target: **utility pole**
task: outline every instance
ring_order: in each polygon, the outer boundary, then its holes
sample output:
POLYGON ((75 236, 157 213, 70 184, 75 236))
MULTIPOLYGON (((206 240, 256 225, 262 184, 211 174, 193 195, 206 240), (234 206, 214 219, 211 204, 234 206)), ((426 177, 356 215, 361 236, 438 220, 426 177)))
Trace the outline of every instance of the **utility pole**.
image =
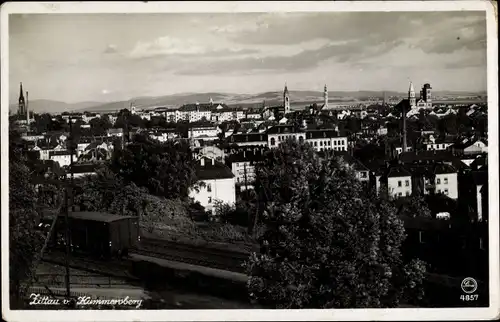
MULTIPOLYGON (((69 145, 70 143, 70 165, 71 181, 71 185, 67 185, 65 192, 65 228, 66 250, 66 274, 65 278, 67 298, 70 299, 70 265, 69 267, 70 261, 70 239, 69 216, 69 192, 72 188, 73 180, 73 142, 72 119, 70 114, 69 118, 70 140, 69 145)), ((65 180, 67 183, 67 176, 65 180)))
POLYGON ((246 161, 244 164, 244 178, 245 186, 245 190, 248 190, 247 177, 247 170, 246 161))

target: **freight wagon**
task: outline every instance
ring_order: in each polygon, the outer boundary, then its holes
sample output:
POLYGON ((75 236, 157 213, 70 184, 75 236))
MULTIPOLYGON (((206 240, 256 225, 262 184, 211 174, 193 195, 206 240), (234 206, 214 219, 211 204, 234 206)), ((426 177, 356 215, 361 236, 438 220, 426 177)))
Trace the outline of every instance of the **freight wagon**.
MULTIPOLYGON (((95 212, 69 212, 69 223, 71 252, 80 253, 97 257, 105 257, 126 256, 131 248, 135 247, 139 239, 139 226, 137 217, 115 215, 107 213, 95 212)), ((65 215, 61 214, 58 218, 50 243, 52 247, 63 249, 66 244, 65 234, 66 232, 65 215)))

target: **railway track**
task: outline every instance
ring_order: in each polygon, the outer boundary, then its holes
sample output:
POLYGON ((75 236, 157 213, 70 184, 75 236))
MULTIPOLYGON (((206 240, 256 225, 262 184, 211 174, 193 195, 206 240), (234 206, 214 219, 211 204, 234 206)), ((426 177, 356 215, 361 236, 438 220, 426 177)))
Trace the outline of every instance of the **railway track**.
POLYGON ((185 263, 236 272, 243 272, 244 270, 242 263, 248 259, 249 254, 223 251, 222 250, 196 247, 191 245, 176 244, 176 243, 148 239, 140 242, 142 243, 129 252, 131 253, 185 263))

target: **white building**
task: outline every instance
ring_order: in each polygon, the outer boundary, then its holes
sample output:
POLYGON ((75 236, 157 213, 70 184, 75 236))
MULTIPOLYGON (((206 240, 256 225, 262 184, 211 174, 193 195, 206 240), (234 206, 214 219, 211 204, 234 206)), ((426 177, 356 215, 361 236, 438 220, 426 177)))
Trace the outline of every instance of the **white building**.
POLYGON ((324 151, 328 150, 339 151, 347 151, 348 143, 347 137, 339 136, 338 131, 329 129, 325 129, 321 130, 306 130, 306 142, 310 144, 317 151, 324 151))
POLYGON ((123 137, 123 129, 121 128, 111 128, 107 130, 107 136, 110 137, 112 136, 117 137, 123 137))
POLYGON ((441 165, 436 167, 435 172, 435 193, 441 193, 453 199, 458 199, 458 175, 456 170, 452 167, 448 165, 441 165))
POLYGON ((306 134, 304 131, 300 132, 297 132, 293 125, 277 125, 268 129, 266 133, 267 135, 267 145, 272 148, 277 147, 280 143, 289 139, 293 139, 303 142, 306 138, 306 134))
MULTIPOLYGON (((49 154, 49 160, 51 160, 58 163, 61 167, 68 166, 71 164, 71 155, 70 151, 64 150, 60 151, 50 151, 49 154)), ((73 156, 74 163, 77 159, 77 157, 75 153, 73 156)))
POLYGON ((214 204, 216 200, 222 201, 225 204, 234 205, 236 201, 235 180, 234 176, 230 169, 225 165, 212 159, 203 156, 200 160, 196 170, 199 181, 204 182, 204 187, 201 187, 198 192, 196 189, 191 189, 189 196, 200 203, 207 210, 214 210, 214 204))
POLYGON ((220 129, 216 126, 205 126, 203 127, 194 127, 189 129, 188 134, 188 138, 209 137, 217 137, 217 136, 220 131, 220 129))
POLYGON ((409 196, 412 194, 412 180, 411 173, 403 167, 399 166, 400 167, 393 167, 387 170, 380 174, 376 175, 376 191, 379 192, 381 188, 382 183, 386 184, 387 186, 389 196, 393 198, 397 198, 409 196))

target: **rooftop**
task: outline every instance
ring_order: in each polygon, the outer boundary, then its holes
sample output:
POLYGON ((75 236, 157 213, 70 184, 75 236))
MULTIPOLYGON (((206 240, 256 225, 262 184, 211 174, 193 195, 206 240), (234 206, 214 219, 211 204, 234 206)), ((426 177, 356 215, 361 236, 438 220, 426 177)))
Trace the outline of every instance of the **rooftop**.
MULTIPOLYGON (((97 221, 99 222, 108 223, 130 218, 134 218, 136 217, 128 216, 124 216, 107 213, 101 212, 70 212, 69 214, 69 218, 76 219, 92 221, 97 221)), ((63 216, 65 215, 61 215, 59 216, 63 216)))
POLYGON ((198 179, 202 180, 223 179, 227 179, 235 177, 230 169, 225 165, 215 160, 206 157, 202 157, 204 165, 201 164, 201 159, 198 163, 196 167, 196 172, 198 179))
POLYGON ((388 172, 387 177, 402 177, 411 176, 411 173, 406 169, 402 166, 394 166, 396 167, 391 167, 388 172))

